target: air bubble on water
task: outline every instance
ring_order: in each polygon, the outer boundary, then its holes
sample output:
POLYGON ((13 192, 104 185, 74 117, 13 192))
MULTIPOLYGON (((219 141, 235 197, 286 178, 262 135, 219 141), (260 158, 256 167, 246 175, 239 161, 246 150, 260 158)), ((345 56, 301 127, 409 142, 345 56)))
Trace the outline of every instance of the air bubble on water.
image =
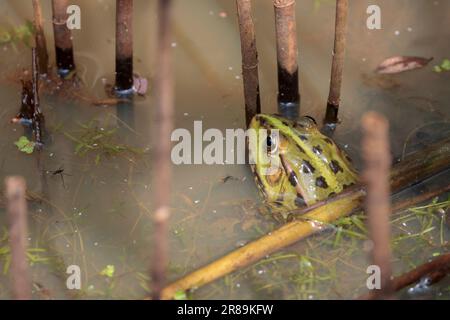
POLYGON ((94 246, 98 246, 98 242, 94 242, 94 246))
POLYGON ((171 45, 173 48, 177 47, 177 43, 176 42, 172 42, 171 45))
POLYGON ((231 67, 230 65, 228 68, 229 71, 232 71, 233 69, 232 65, 231 67))
POLYGON ((201 201, 199 200, 195 200, 194 203, 197 204, 201 201))
POLYGON ((241 77, 240 75, 236 75, 235 78, 236 79, 238 80, 242 78, 241 77))
POLYGON ((410 27, 408 27, 407 30, 408 32, 412 32, 413 29, 410 27))
POLYGON ((397 36, 400 35, 400 31, 397 30, 393 33, 397 36))
POLYGON ((256 272, 260 275, 261 275, 265 273, 265 270, 261 269, 256 272))
POLYGON ((236 287, 239 288, 240 288, 241 284, 240 286, 240 283, 236 283, 236 287))
POLYGON ((190 114, 188 113, 184 113, 184 116, 188 116, 190 114))
POLYGON ((54 153, 50 153, 49 156, 49 157, 53 157, 54 155, 54 153))
POLYGON ((191 186, 187 188, 190 190, 192 190, 194 188, 191 186))

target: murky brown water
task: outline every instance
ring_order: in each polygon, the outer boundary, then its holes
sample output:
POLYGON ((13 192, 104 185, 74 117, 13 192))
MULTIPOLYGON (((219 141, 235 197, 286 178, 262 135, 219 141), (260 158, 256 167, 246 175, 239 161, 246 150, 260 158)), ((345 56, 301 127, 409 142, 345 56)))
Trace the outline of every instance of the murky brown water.
MULTIPOLYGON (((147 98, 136 98, 132 106, 95 107, 88 103, 42 94, 42 104, 51 140, 41 154, 42 168, 38 169, 37 156, 21 154, 13 143, 24 133, 22 127, 8 124, 19 108, 20 86, 4 79, 11 73, 29 66, 30 49, 20 44, 15 49, 10 45, 0 45, 0 71, 0 178, 13 174, 26 176, 29 189, 45 198, 44 202, 30 206, 30 247, 40 249, 31 252, 39 258, 33 265, 33 281, 49 289, 53 298, 140 298, 146 294, 146 274, 150 264, 152 231, 150 215, 152 192, 156 186, 151 185, 152 167, 151 146, 156 137, 151 137, 153 91, 151 86, 147 98), (116 157, 103 157, 97 166, 93 154, 82 157, 74 153, 76 145, 66 134, 80 136, 81 126, 94 119, 99 121, 98 127, 108 129, 119 126, 113 141, 144 149, 145 153, 140 156, 126 153, 116 157), (65 268, 72 264, 80 265, 83 275, 82 292, 65 290, 65 268), (98 274, 108 265, 115 265, 115 277, 109 278, 98 274), (62 167, 66 171, 64 179, 49 172, 62 167)), ((394 155, 398 156, 450 134, 450 73, 434 73, 431 67, 450 57, 450 2, 422 0, 372 1, 360 0, 351 3, 348 43, 341 114, 342 124, 338 127, 335 138, 350 154, 359 167, 359 119, 365 111, 373 109, 385 114, 391 120, 391 142, 394 155), (383 59, 395 55, 434 57, 434 61, 424 69, 387 77, 374 76, 373 70, 383 59), (365 27, 368 4, 378 4, 382 10, 382 30, 370 31, 365 27)), ((176 127, 192 129, 194 120, 203 120, 203 128, 239 128, 244 126, 244 118, 239 37, 234 0, 177 0, 175 4, 173 48, 176 78, 176 127)), ((192 166, 174 166, 173 214, 171 221, 170 279, 174 280, 273 228, 274 222, 258 214, 256 209, 261 203, 248 167, 241 165, 192 166), (223 183, 222 179, 228 176, 236 177, 223 183)), ((365 289, 367 259, 363 239, 348 236, 336 241, 336 232, 329 232, 310 239, 195 292, 192 298, 273 298, 296 299, 319 298, 351 298, 365 289)), ((297 12, 302 102, 301 112, 322 119, 327 99, 333 42, 334 14, 333 1, 297 0, 297 12)), ((87 89, 82 94, 104 97, 103 82, 113 82, 115 0, 94 1, 72 1, 82 8, 82 30, 73 32, 76 64, 87 89)), ((448 249, 450 229, 442 225, 435 211, 428 214, 436 218, 419 217, 393 228, 396 237, 410 235, 411 239, 399 240, 394 250, 396 275, 448 249)), ((276 55, 272 1, 257 1, 254 12, 260 60, 260 75, 263 112, 276 112, 276 55)), ((156 19, 155 1, 135 0, 135 71, 151 80, 154 76, 156 19)), ((31 2, 0 0, 0 25, 17 26, 32 18, 31 2)), ((47 38, 53 56, 50 1, 44 1, 43 6, 47 38)), ((425 293, 425 297, 449 298, 448 281, 425 293)), ((0 299, 9 297, 7 275, 0 273, 0 299)), ((0 226, 6 227, 4 209, 0 209, 0 226)), ((7 255, 0 255, 0 265, 6 271, 7 255)), ((434 181, 448 182, 448 173, 434 181)), ((0 241, 0 251, 7 243, 0 241)))

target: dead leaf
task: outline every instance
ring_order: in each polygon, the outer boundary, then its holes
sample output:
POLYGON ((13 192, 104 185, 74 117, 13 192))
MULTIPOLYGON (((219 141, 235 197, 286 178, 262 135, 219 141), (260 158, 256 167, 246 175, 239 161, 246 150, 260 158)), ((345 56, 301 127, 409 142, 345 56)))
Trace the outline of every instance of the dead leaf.
POLYGON ((434 58, 428 58, 405 56, 395 56, 385 60, 376 68, 375 72, 381 74, 394 74, 412 70, 421 68, 427 65, 434 58))

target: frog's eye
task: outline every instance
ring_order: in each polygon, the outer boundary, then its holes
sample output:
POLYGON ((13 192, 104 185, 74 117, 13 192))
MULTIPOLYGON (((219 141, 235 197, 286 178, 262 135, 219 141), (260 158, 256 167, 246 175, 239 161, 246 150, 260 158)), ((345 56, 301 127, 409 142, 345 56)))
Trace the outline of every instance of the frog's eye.
POLYGON ((277 135, 269 135, 266 139, 266 145, 267 151, 269 154, 273 154, 277 152, 279 143, 277 135))

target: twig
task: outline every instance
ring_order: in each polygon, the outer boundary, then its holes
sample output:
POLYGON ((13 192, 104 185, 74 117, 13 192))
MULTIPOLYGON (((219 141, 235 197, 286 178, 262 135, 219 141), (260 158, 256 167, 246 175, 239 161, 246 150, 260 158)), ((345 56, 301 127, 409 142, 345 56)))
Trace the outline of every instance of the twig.
POLYGON ((39 74, 47 74, 48 70, 48 54, 45 35, 43 30, 42 21, 42 12, 40 2, 40 0, 32 0, 33 7, 34 13, 35 40, 39 59, 39 74))
POLYGON ((327 107, 324 122, 330 124, 334 124, 338 122, 338 113, 340 102, 342 80, 346 43, 346 34, 348 10, 348 0, 336 0, 335 36, 334 45, 332 64, 330 88, 327 104, 327 107))
MULTIPOLYGON (((412 270, 402 275, 397 277, 392 280, 392 287, 394 291, 399 291, 404 288, 410 285, 415 283, 424 278, 427 278, 427 284, 431 285, 437 282, 446 276, 450 271, 450 254, 444 254, 430 262, 423 264, 412 270)), ((372 292, 358 297, 359 300, 368 300, 375 299, 378 297, 372 292)))
POLYGON ((154 185, 157 186, 155 190, 154 204, 155 208, 154 217, 154 249, 152 267, 152 295, 153 299, 160 299, 162 290, 165 282, 165 276, 167 264, 168 248, 168 227, 170 196, 171 163, 170 159, 171 147, 170 137, 173 126, 174 99, 173 94, 172 58, 170 49, 171 27, 171 0, 159 0, 158 5, 159 28, 158 29, 158 64, 159 68, 155 82, 156 107, 155 118, 155 132, 154 137, 157 137, 155 152, 155 166, 154 185))
POLYGON ((372 253, 372 263, 380 268, 381 274, 380 288, 376 291, 380 299, 390 297, 391 291, 391 282, 390 280, 392 271, 391 262, 390 235, 390 226, 389 221, 391 212, 390 201, 389 173, 391 162, 389 142, 389 125, 387 120, 382 116, 374 112, 367 112, 362 119, 363 140, 362 141, 362 150, 365 167, 361 176, 367 192, 365 203, 366 212, 368 216, 368 227, 370 236, 373 243, 372 253))
POLYGON ((259 87, 258 68, 258 57, 256 45, 255 29, 251 13, 251 0, 236 0, 237 9, 239 24, 241 44, 242 64, 243 79, 245 103, 246 121, 247 126, 249 125, 252 118, 257 114, 261 112, 259 87))
POLYGON ((295 5, 295 0, 273 0, 275 11, 276 37, 277 45, 278 77, 278 88, 279 86, 278 99, 280 113, 289 118, 297 118, 299 111, 300 101, 297 57, 298 53, 296 28, 295 5))
POLYGON ((117 0, 116 3, 116 70, 115 93, 119 95, 127 95, 132 94, 133 90, 133 25, 132 21, 133 13, 133 0, 117 0))
POLYGON ((53 25, 55 42, 56 58, 58 73, 63 78, 69 75, 71 72, 75 70, 75 66, 73 52, 73 46, 71 32, 66 25, 68 16, 66 11, 68 6, 68 0, 52 0, 53 18, 53 25))
POLYGON ((27 216, 26 189, 26 181, 21 177, 7 177, 5 181, 7 205, 7 209, 9 224, 9 234, 11 250, 11 268, 12 292, 15 299, 20 300, 27 300, 31 299, 31 286, 27 258, 26 256, 28 231, 27 230, 27 216))

